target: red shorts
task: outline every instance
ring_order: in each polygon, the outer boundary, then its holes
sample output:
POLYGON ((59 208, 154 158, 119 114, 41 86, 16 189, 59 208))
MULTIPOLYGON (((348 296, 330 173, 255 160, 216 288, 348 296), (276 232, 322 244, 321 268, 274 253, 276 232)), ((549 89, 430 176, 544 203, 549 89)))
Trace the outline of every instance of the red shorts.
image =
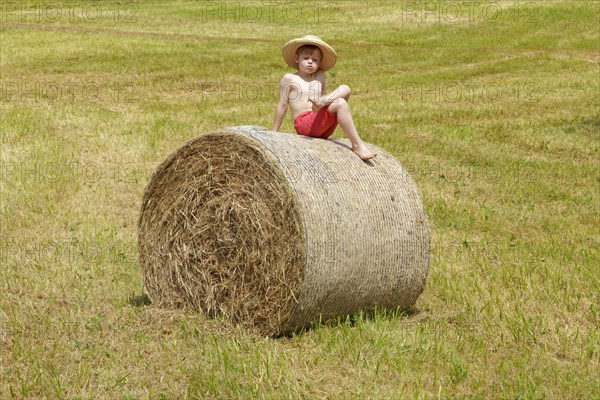
POLYGON ((297 133, 304 136, 316 137, 326 139, 333 134, 338 124, 337 117, 329 111, 328 106, 322 108, 317 112, 308 111, 301 114, 294 120, 294 127, 297 133))

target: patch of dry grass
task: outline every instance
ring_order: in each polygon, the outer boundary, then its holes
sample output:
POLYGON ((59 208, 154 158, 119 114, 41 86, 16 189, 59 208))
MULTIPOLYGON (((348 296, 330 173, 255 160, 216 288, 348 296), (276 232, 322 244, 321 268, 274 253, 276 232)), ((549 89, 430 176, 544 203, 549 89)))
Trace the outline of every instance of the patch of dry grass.
MULTIPOLYGON (((599 161, 598 1, 500 2, 507 19, 461 19, 455 23, 403 21, 396 2, 380 2, 371 7, 359 2, 319 3, 323 13, 306 15, 300 23, 287 16, 284 3, 264 3, 262 21, 224 16, 198 1, 133 1, 115 18, 115 3, 101 3, 114 9, 98 18, 80 17, 88 2, 51 2, 53 8, 72 9, 74 18, 43 15, 43 2, 22 2, 24 13, 3 2, 1 27, 0 180, 0 398, 450 398, 563 399, 598 398, 599 354, 599 161), (237 124, 271 125, 278 79, 287 71, 279 49, 290 37, 316 33, 336 47, 340 58, 328 85, 347 83, 354 89, 351 104, 362 137, 394 154, 409 169, 424 197, 434 236, 428 287, 418 301, 418 314, 402 315, 379 312, 372 316, 356 315, 284 340, 266 340, 193 313, 162 310, 145 302, 137 258, 136 227, 143 191, 154 168, 184 141, 203 132, 237 124), (526 19, 510 18, 527 7, 526 19)), ((282 129, 293 130, 289 116, 282 129)))

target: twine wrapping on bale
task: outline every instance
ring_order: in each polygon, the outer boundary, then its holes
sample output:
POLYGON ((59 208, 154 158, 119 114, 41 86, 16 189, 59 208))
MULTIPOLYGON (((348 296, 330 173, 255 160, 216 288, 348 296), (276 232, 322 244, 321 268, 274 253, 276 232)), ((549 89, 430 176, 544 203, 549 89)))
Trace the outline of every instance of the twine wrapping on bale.
POLYGON ((158 167, 145 191, 139 222, 139 248, 140 262, 148 295, 154 303, 170 307, 191 306, 200 308, 210 317, 222 315, 267 335, 286 334, 320 319, 328 319, 378 307, 407 309, 414 304, 425 286, 429 257, 429 234, 426 216, 415 185, 401 165, 383 150, 370 145, 379 155, 373 160, 365 163, 352 153, 347 139, 324 140, 268 131, 261 127, 242 126, 203 134, 187 142, 158 167))

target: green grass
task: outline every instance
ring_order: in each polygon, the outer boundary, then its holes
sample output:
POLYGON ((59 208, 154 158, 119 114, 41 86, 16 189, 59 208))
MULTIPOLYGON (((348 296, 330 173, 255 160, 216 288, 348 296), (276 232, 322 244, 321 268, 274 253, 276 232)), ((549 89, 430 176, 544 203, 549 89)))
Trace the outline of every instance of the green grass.
MULTIPOLYGON (((426 14, 413 2, 317 2, 318 12, 298 10, 300 3, 167 1, 107 2, 49 2, 2 2, 1 46, 0 315, 0 399, 80 399, 282 398, 413 399, 600 399, 600 34, 598 1, 518 1, 487 3, 428 2, 426 14), (289 338, 265 339, 191 312, 160 309, 146 303, 137 259, 136 224, 143 190, 155 167, 188 138, 229 125, 252 124, 272 127, 279 78, 287 71, 279 50, 288 39, 308 33, 317 34, 337 48, 339 63, 329 74, 329 88, 347 82, 353 89, 351 104, 361 136, 396 156, 409 169, 424 199, 432 230, 432 258, 427 288, 410 316, 382 310, 372 315, 357 314, 289 338), (302 11, 303 21, 293 20, 302 11)), ((294 131, 288 114, 282 130, 294 131)))

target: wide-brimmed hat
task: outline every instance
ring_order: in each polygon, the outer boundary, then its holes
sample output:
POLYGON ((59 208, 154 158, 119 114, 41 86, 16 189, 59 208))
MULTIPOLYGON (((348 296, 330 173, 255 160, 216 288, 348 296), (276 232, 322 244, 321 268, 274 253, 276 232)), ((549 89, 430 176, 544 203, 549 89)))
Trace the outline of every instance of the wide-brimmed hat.
POLYGON ((299 48, 304 45, 313 45, 318 47, 321 51, 323 55, 318 68, 325 71, 332 68, 336 64, 337 55, 334 49, 329 45, 318 37, 313 35, 307 35, 300 38, 292 39, 283 46, 282 53, 283 57, 287 64, 297 69, 297 64, 295 60, 296 53, 299 48))

